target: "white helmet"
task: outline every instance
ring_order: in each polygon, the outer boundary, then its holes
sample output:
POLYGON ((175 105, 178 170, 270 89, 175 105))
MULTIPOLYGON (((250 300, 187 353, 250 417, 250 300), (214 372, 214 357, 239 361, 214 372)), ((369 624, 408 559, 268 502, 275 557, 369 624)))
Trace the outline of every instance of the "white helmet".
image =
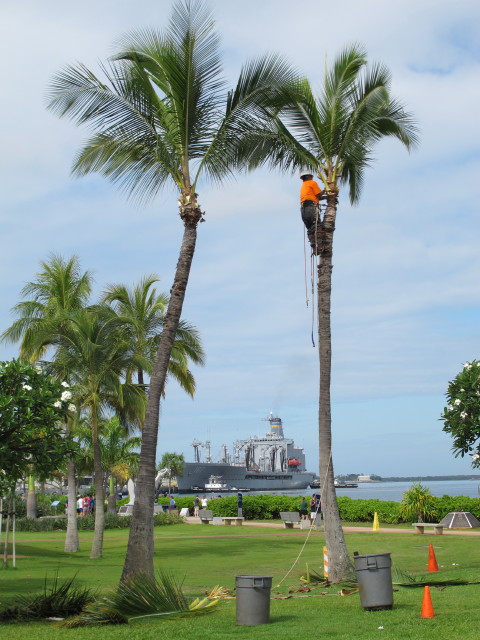
POLYGON ((302 178, 310 175, 311 176, 313 177, 313 171, 310 169, 302 169, 300 172, 299 177, 302 178))

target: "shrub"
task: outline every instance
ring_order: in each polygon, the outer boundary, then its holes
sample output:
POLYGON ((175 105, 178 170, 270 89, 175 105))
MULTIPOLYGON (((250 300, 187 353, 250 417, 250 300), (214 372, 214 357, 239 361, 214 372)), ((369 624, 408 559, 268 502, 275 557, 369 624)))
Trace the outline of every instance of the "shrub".
MULTIPOLYGON (((16 527, 17 531, 39 532, 65 530, 67 529, 67 518, 51 518, 34 520, 26 518, 16 518, 16 527)), ((105 529, 111 529, 130 528, 131 516, 120 516, 117 514, 111 514, 105 513, 105 529)), ((163 513, 154 515, 154 526, 159 526, 182 523, 183 521, 177 514, 163 513)), ((94 530, 94 515, 77 518, 78 529, 81 531, 90 531, 94 530)))

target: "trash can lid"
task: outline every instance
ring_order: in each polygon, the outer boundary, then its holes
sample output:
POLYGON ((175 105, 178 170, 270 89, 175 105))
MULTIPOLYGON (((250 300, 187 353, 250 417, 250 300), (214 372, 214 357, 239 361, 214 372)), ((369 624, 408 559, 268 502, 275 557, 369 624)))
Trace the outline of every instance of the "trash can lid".
POLYGON ((273 576, 261 575, 235 575, 237 588, 240 587, 261 587, 259 586, 267 587, 271 587, 272 580, 273 576))

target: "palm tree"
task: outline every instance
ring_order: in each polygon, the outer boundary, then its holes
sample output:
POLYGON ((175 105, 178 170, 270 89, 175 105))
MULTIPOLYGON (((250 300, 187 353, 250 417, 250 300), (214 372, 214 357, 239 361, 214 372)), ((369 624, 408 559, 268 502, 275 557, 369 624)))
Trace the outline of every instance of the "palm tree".
POLYGON ((122 326, 114 319, 91 308, 77 313, 63 333, 55 341, 57 348, 55 359, 46 367, 48 372, 60 377, 68 373, 72 386, 73 400, 82 413, 86 415, 90 427, 93 452, 93 458, 95 497, 95 530, 90 558, 102 557, 104 522, 104 498, 102 456, 100 442, 101 421, 107 411, 121 412, 122 418, 131 425, 139 427, 143 418, 145 406, 145 392, 140 386, 124 381, 124 374, 130 366, 144 367, 149 365, 140 356, 133 354, 130 344, 125 338, 122 326))
POLYGON ((169 481, 168 486, 169 490, 169 494, 171 494, 171 484, 172 478, 183 475, 184 472, 185 462, 183 454, 171 453, 164 453, 160 462, 158 466, 158 470, 164 469, 168 469, 168 479, 169 481))
POLYGON ((78 256, 73 256, 68 260, 52 253, 48 261, 41 261, 41 270, 34 281, 27 283, 20 294, 25 300, 12 307, 12 313, 20 317, 7 329, 0 336, 0 340, 13 343, 20 341, 20 356, 32 362, 37 361, 45 352, 48 347, 51 338, 58 333, 72 315, 86 306, 91 292, 92 278, 90 271, 82 272, 78 256))
MULTIPOLYGON (((118 416, 114 414, 111 418, 101 420, 99 427, 99 442, 101 454, 102 470, 108 474, 109 494, 107 512, 116 513, 116 481, 125 484, 129 478, 135 477, 138 470, 139 450, 141 443, 141 436, 129 436, 128 431, 118 416)), ((76 432, 83 449, 84 465, 93 470, 94 453, 93 449, 92 432, 88 425, 76 432)))
POLYGON ((423 486, 420 482, 415 482, 408 490, 403 493, 400 505, 400 514, 403 520, 409 520, 416 519, 416 522, 431 521, 437 516, 437 512, 435 504, 435 499, 428 487, 423 486))
MULTIPOLYGON (((20 342, 20 355, 32 362, 43 356, 55 337, 64 330, 73 316, 87 304, 92 284, 92 277, 89 271, 82 272, 78 257, 74 256, 67 260, 60 256, 52 254, 48 261, 41 261, 41 270, 34 281, 27 283, 20 293, 25 300, 13 307, 12 312, 19 316, 8 329, 1 334, 0 341, 20 342)), ((73 460, 69 459, 67 463, 68 493, 68 515, 65 552, 75 552, 80 551, 76 513, 75 468, 73 460)), ((66 433, 71 431, 71 418, 66 422, 66 433)))
MULTIPOLYGON (((157 294, 156 289, 152 287, 160 279, 154 274, 145 277, 130 289, 122 284, 110 285, 103 294, 100 303, 109 305, 128 334, 134 352, 152 363, 146 373, 151 374, 162 331, 165 311, 169 301, 168 296, 164 293, 157 294)), ((204 353, 198 331, 191 324, 181 320, 178 327, 169 362, 168 375, 172 375, 186 392, 193 397, 195 390, 195 381, 193 375, 188 368, 189 360, 195 364, 203 366, 204 362, 204 353)), ((140 369, 136 372, 138 384, 145 385, 144 369, 140 369)), ((130 378, 133 372, 127 372, 130 378)))
POLYGON ((340 186, 348 185, 351 204, 358 202, 362 188, 365 168, 370 164, 375 143, 385 136, 395 136, 408 150, 417 144, 417 130, 412 117, 390 94, 390 73, 383 65, 377 64, 367 68, 366 52, 357 44, 345 49, 326 72, 321 95, 315 96, 307 80, 291 83, 274 103, 268 128, 254 131, 243 142, 243 154, 249 156, 251 169, 265 162, 276 168, 290 171, 301 167, 310 168, 321 180, 327 203, 325 212, 312 243, 313 254, 319 255, 318 274, 318 323, 320 374, 319 420, 319 456, 323 498, 326 542, 329 556, 329 579, 336 583, 348 574, 350 564, 341 526, 334 487, 334 473, 332 459, 331 408, 331 285, 333 242, 340 186))
POLYGON ((94 134, 77 156, 73 171, 78 177, 96 171, 119 185, 131 196, 144 201, 154 197, 169 181, 178 190, 179 214, 185 228, 170 298, 151 378, 148 405, 143 433, 137 492, 122 581, 137 573, 153 574, 153 514, 155 459, 159 421, 159 404, 164 389, 170 359, 180 319, 196 243, 198 224, 204 217, 196 193, 201 176, 218 182, 230 175, 238 160, 236 144, 251 127, 254 117, 264 115, 258 106, 270 88, 292 75, 287 65, 277 57, 267 56, 247 65, 242 71, 235 89, 225 96, 219 49, 219 39, 213 29, 214 23, 203 1, 183 0, 175 4, 168 30, 161 34, 149 29, 133 33, 124 39, 118 52, 103 69, 105 80, 100 79, 83 65, 70 67, 58 73, 51 84, 49 108, 58 114, 91 126, 94 134))

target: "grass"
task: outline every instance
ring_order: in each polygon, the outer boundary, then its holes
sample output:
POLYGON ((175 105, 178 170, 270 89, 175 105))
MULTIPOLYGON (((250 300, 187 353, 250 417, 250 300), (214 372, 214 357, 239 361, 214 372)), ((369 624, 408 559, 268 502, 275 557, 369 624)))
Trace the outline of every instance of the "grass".
MULTIPOLYGON (((66 630, 53 627, 48 622, 0 626, 0 640, 93 640, 180 640, 269 639, 296 640, 303 637, 348 640, 368 640, 381 637, 385 640, 476 640, 480 621, 478 605, 480 585, 450 586, 438 589, 432 587, 432 598, 436 617, 427 621, 419 618, 423 589, 399 588, 394 595, 393 611, 365 612, 361 607, 358 594, 340 597, 338 587, 314 588, 310 593, 292 593, 290 599, 276 599, 276 595, 287 596, 289 589, 298 589, 307 561, 312 569, 319 570, 323 561, 323 534, 312 534, 297 565, 286 579, 282 580, 301 550, 305 537, 305 532, 249 527, 244 529, 198 525, 173 525, 156 528, 156 566, 185 578, 184 593, 196 597, 218 585, 233 589, 236 574, 264 574, 273 576, 270 624, 252 628, 235 625, 235 600, 224 600, 212 615, 191 619, 157 622, 140 622, 118 627, 88 628, 66 630)), ((106 535, 103 559, 89 560, 92 532, 80 532, 81 552, 75 555, 63 553, 64 532, 18 533, 17 554, 17 569, 0 570, 0 607, 5 607, 16 594, 43 589, 45 574, 52 578, 57 570, 62 581, 77 574, 78 586, 104 590, 116 585, 121 573, 128 532, 124 530, 108 530, 106 535)), ((479 539, 474 537, 391 534, 383 533, 347 533, 346 538, 350 554, 391 553, 394 565, 413 574, 425 574, 428 560, 428 543, 433 543, 442 578, 480 580, 479 539)), ((440 574, 432 574, 437 581, 440 574)))

